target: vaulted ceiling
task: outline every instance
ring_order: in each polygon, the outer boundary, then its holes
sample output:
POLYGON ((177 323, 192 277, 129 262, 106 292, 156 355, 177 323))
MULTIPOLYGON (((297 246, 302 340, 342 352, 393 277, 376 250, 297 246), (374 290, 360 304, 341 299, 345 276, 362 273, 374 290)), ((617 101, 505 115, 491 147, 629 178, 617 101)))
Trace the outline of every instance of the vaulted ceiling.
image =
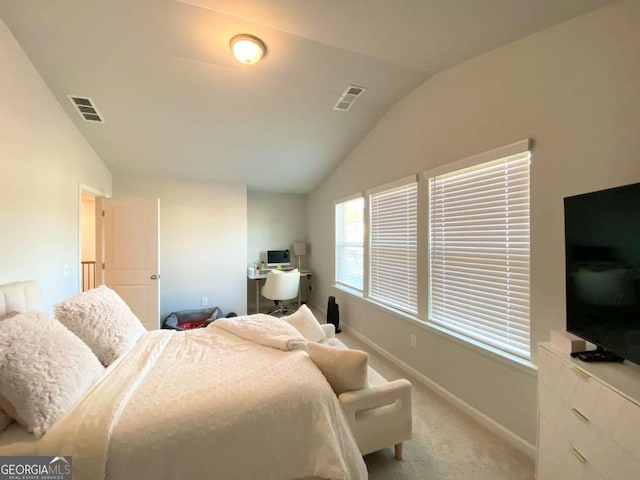
POLYGON ((315 188, 360 141, 392 104, 437 72, 572 17, 607 4, 610 0, 121 0, 0 0, 0 18, 6 23, 65 110, 114 174, 141 175, 244 183, 256 191, 308 192, 315 188), (261 37, 268 49, 263 61, 251 67, 237 62, 230 53, 229 39, 240 32, 261 37), (104 119, 104 124, 86 123, 74 109, 66 95, 90 97, 104 119), (368 89, 348 112, 334 111, 333 106, 350 83, 368 89))

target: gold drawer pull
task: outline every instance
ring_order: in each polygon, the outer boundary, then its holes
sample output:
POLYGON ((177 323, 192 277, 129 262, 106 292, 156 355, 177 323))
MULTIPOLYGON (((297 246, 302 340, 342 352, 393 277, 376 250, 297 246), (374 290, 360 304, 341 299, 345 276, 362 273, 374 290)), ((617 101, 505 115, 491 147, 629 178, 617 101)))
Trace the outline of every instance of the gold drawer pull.
POLYGON ((585 416, 585 415, 575 408, 571 408, 571 410, 577 417, 586 422, 588 422, 590 421, 588 417, 585 416))
POLYGON ((587 463, 588 461, 575 447, 571 447, 571 451, 578 460, 582 463, 587 463))
POLYGON ((591 375, 587 372, 577 367, 573 367, 573 372, 585 379, 587 379, 591 378, 591 375))

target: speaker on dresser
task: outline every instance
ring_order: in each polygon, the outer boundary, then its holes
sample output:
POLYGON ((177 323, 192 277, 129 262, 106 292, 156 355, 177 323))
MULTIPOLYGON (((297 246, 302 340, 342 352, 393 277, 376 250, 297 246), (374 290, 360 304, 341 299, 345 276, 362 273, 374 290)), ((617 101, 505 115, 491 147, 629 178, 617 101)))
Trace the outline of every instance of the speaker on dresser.
POLYGON ((334 324, 336 333, 340 333, 341 331, 339 327, 339 307, 335 300, 335 296, 329 296, 327 310, 327 323, 334 324))

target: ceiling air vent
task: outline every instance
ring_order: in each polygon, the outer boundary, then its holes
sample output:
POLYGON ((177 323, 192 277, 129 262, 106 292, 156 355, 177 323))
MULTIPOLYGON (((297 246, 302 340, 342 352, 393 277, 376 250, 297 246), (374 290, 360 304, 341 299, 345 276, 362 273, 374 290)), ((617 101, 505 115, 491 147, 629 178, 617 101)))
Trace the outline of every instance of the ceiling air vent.
POLYGON ((73 105, 80 115, 85 121, 90 122, 104 123, 103 119, 97 109, 94 105, 91 99, 85 97, 81 97, 72 95, 67 95, 73 105))
POLYGON ((348 111, 355 102, 358 97, 366 90, 364 87, 360 87, 355 85, 349 85, 343 93, 336 103, 333 108, 334 110, 343 111, 348 111))

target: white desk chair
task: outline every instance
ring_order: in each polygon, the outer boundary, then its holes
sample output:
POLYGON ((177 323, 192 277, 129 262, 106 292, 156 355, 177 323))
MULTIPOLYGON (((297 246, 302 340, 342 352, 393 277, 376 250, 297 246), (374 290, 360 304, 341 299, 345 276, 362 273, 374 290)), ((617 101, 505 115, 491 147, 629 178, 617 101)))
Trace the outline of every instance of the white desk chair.
POLYGON ((278 270, 271 270, 268 274, 264 285, 261 290, 263 297, 276 301, 277 308, 268 313, 271 315, 278 313, 284 315, 295 312, 289 309, 284 306, 284 301, 293 299, 298 297, 298 293, 300 280, 300 274, 298 268, 287 272, 283 272, 278 270))

